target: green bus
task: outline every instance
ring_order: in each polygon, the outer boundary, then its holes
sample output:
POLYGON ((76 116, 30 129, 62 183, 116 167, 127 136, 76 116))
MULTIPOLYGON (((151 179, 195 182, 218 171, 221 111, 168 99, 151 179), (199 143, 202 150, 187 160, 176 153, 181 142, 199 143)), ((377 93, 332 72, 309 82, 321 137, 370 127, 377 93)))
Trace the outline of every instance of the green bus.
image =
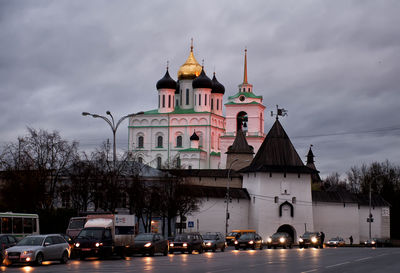
POLYGON ((36 214, 20 213, 6 212, 4 213, 0 213, 0 234, 8 234, 13 235, 20 238, 24 237, 28 235, 36 234, 40 234, 39 229, 39 216, 36 214))

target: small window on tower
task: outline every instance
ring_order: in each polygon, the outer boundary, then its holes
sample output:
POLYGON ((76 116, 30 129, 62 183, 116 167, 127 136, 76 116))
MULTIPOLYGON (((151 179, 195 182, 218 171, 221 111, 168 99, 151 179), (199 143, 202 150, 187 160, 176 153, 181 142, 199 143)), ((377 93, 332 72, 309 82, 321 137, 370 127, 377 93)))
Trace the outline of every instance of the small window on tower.
POLYGON ((186 105, 189 105, 189 89, 186 89, 186 105))
POLYGON ((157 146, 158 148, 162 148, 163 146, 163 137, 162 136, 158 136, 157 139, 157 146))
POLYGON ((207 104, 207 94, 205 94, 205 107, 207 104))
POLYGON ((199 106, 201 106, 201 94, 199 94, 199 106))
POLYGON ((176 145, 178 147, 182 147, 182 136, 177 136, 176 145))
POLYGON ((162 160, 161 157, 157 157, 157 169, 161 169, 162 160))
POLYGON ((219 99, 217 99, 217 110, 219 110, 219 99))
POLYGON ((162 106, 164 109, 165 105, 165 95, 163 95, 162 98, 162 106))
POLYGON ((143 136, 139 136, 138 139, 138 148, 143 148, 144 146, 144 137, 143 136))
POLYGON ((168 108, 172 107, 171 106, 171 95, 168 95, 168 108))
POLYGON ((213 110, 213 99, 211 99, 211 110, 213 110))
POLYGON ((142 164, 143 163, 143 159, 144 158, 140 157, 138 158, 138 162, 142 164))

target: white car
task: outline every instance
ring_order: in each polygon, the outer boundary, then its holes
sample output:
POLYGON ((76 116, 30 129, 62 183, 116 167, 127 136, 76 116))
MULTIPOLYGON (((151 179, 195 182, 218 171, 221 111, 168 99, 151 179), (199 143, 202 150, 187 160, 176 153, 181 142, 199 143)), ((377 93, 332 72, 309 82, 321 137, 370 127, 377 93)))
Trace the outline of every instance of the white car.
POLYGON ((34 263, 38 265, 41 265, 43 261, 52 260, 58 260, 62 263, 67 263, 69 259, 70 255, 70 247, 63 237, 58 234, 49 234, 47 235, 34 235, 25 237, 14 246, 9 248, 5 252, 5 258, 8 260, 9 264, 16 263, 34 263))

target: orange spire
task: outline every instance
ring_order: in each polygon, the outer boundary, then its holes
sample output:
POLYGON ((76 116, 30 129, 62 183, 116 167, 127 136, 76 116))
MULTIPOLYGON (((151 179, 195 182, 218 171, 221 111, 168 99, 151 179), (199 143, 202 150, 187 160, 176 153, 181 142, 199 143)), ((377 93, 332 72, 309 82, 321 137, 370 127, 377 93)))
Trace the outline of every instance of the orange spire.
POLYGON ((243 84, 248 84, 247 75, 247 47, 245 48, 245 52, 244 67, 244 77, 243 84))

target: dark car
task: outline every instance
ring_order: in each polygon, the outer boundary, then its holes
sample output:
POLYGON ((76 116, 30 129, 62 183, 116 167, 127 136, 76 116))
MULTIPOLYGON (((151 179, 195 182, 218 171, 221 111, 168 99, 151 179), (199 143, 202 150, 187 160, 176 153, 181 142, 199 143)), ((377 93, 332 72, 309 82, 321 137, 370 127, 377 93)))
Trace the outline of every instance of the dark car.
POLYGON ((292 248, 293 243, 293 239, 292 238, 288 233, 283 232, 279 232, 272 235, 272 236, 267 239, 267 247, 269 248, 273 247, 274 248, 280 247, 287 248, 292 248))
POLYGON ((155 253, 162 253, 165 257, 168 253, 168 240, 165 240, 163 236, 161 234, 151 233, 143 233, 137 235, 134 240, 134 244, 132 248, 132 252, 135 254, 141 254, 145 255, 147 254, 150 256, 154 256, 155 253))
POLYGON ((213 233, 209 232, 207 233, 202 235, 204 242, 204 250, 211 250, 214 252, 218 249, 219 249, 223 252, 225 250, 226 246, 226 244, 224 236, 220 233, 219 232, 213 233))
POLYGON ((246 233, 248 234, 244 234, 241 236, 236 240, 235 239, 234 245, 236 250, 239 250, 240 248, 245 249, 249 248, 254 249, 259 248, 260 250, 263 249, 263 241, 261 237, 261 236, 256 233, 246 233))
POLYGON ((113 242, 111 230, 108 228, 103 228, 91 227, 82 229, 81 231, 75 239, 74 248, 74 256, 78 257, 82 260, 87 257, 91 257, 95 256, 104 257, 112 255, 113 251, 113 242))
POLYGON ((173 240, 169 243, 169 253, 179 252, 183 253, 188 252, 190 255, 193 251, 197 251, 198 253, 202 253, 204 248, 204 242, 202 236, 198 233, 187 233, 183 234, 179 234, 175 236, 173 240))
POLYGON ((312 247, 319 248, 317 247, 323 248, 323 244, 321 236, 321 233, 317 232, 305 232, 299 239, 299 247, 302 248, 308 248, 309 246, 312 247))
POLYGON ((372 238, 370 239, 366 239, 368 240, 364 241, 364 246, 369 247, 388 247, 392 246, 391 241, 387 239, 376 238, 372 238))
POLYGON ((6 249, 10 247, 15 246, 18 241, 17 238, 12 235, 10 235, 0 234, 0 242, 1 246, 0 251, 0 265, 1 265, 5 257, 5 249, 6 249))

